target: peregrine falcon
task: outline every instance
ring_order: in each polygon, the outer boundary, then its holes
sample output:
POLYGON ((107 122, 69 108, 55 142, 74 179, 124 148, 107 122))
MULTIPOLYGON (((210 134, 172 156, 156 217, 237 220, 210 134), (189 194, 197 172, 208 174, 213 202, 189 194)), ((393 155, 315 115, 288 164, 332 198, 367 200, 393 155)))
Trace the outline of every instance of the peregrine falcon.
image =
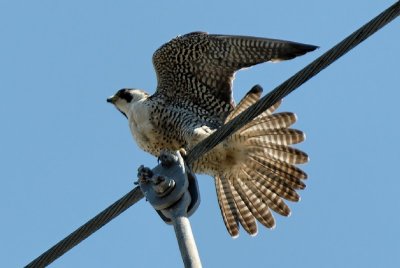
MULTIPOLYGON (((193 32, 173 39, 159 48, 153 55, 153 63, 157 76, 158 85, 153 96, 140 89, 122 89, 108 99, 128 120, 131 132, 139 147, 151 154, 158 157, 162 150, 189 150, 254 103, 261 97, 262 88, 256 85, 236 106, 232 96, 232 82, 236 71, 264 62, 288 60, 314 50, 316 46, 288 41, 246 36, 222 35, 209 34, 202 32, 193 32)), ((273 228, 276 222, 270 210, 287 217, 291 212, 284 199, 297 202, 300 198, 296 190, 305 188, 304 180, 308 175, 295 165, 306 163, 309 157, 303 152, 290 146, 303 141, 305 137, 304 133, 298 130, 289 128, 296 120, 296 114, 288 112, 274 113, 280 104, 278 102, 199 159, 191 167, 194 173, 208 174, 214 178, 219 205, 226 228, 232 237, 238 236, 240 224, 251 235, 257 235, 257 221, 269 228, 273 228)))

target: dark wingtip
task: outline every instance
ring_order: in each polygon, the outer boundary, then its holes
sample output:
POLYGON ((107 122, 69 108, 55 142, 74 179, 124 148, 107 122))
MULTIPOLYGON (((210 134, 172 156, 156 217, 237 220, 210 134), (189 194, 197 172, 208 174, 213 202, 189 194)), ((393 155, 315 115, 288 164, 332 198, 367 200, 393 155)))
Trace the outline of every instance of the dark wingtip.
POLYGON ((257 84, 258 85, 253 86, 249 92, 246 94, 261 94, 263 92, 263 88, 261 86, 257 84))
POLYGON ((319 48, 319 46, 311 45, 307 44, 303 44, 304 48, 307 52, 310 52, 315 50, 319 48))
POLYGON ((292 47, 295 48, 295 49, 298 54, 298 55, 302 55, 315 50, 319 48, 319 46, 312 45, 308 44, 296 43, 292 43, 292 47))
POLYGON ((301 56, 307 53, 315 50, 320 47, 314 45, 299 43, 294 42, 290 42, 288 47, 289 48, 286 52, 286 55, 281 55, 279 59, 280 60, 287 60, 295 58, 299 56, 301 56))

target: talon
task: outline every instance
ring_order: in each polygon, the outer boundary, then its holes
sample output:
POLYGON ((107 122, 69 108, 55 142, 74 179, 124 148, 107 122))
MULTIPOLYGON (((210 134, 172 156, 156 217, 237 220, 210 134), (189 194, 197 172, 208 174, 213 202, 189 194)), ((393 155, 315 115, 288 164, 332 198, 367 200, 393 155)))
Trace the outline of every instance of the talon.
POLYGON ((182 149, 179 149, 179 153, 180 153, 182 157, 186 157, 187 153, 185 149, 184 148, 180 148, 182 149))
POLYGON ((183 148, 182 147, 179 151, 180 154, 184 161, 186 162, 187 157, 187 153, 185 149, 183 148))

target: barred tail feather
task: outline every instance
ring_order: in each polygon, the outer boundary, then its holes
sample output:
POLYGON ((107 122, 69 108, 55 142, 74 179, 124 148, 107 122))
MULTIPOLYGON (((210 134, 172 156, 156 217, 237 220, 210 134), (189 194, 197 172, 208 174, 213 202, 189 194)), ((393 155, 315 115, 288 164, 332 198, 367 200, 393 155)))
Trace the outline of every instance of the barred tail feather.
POLYGON ((259 196, 254 193, 254 189, 249 188, 247 184, 243 181, 239 179, 235 179, 234 186, 237 190, 239 194, 256 219, 262 224, 267 227, 273 228, 275 224, 274 219, 268 207, 259 196))
POLYGON ((246 184, 252 187, 257 190, 260 194, 261 195, 261 199, 273 210, 278 213, 284 216, 288 216, 290 214, 290 210, 289 208, 284 202, 280 196, 279 196, 267 187, 265 185, 265 181, 260 180, 256 180, 253 178, 249 176, 249 174, 243 170, 241 171, 245 173, 246 179, 246 184))
POLYGON ((229 121, 248 108, 257 101, 260 97, 262 93, 262 88, 259 86, 254 86, 246 95, 235 108, 235 110, 230 113, 227 118, 226 121, 229 121))
POLYGON ((260 146, 264 146, 267 144, 288 145, 295 144, 299 143, 305 140, 305 136, 303 132, 295 129, 280 129, 278 130, 257 130, 250 133, 240 133, 240 139, 244 141, 248 145, 260 146))
MULTIPOLYGON (((228 122, 244 111, 259 100, 263 90, 261 86, 257 85, 253 87, 239 103, 235 108, 227 117, 225 121, 228 122)), ((281 102, 280 100, 273 105, 261 114, 260 117, 267 115, 270 115, 280 106, 281 102)))
POLYGON ((233 198, 229 183, 226 179, 223 180, 218 176, 215 177, 215 182, 217 194, 218 199, 221 212, 226 227, 230 235, 234 238, 238 236, 239 232, 238 222, 237 215, 237 210, 236 205, 233 198))
POLYGON ((290 112, 283 112, 281 113, 277 113, 270 115, 266 114, 262 114, 254 119, 254 120, 250 122, 241 129, 241 132, 244 134, 251 131, 258 130, 263 130, 282 129, 287 128, 294 124, 297 120, 297 119, 296 115, 290 112))
POLYGON ((277 160, 266 158, 261 157, 254 155, 250 153, 249 156, 250 159, 254 160, 253 164, 257 167, 259 167, 258 172, 265 174, 276 175, 274 178, 275 181, 290 187, 294 189, 304 189, 306 186, 302 180, 306 179, 308 175, 301 170, 293 165, 277 160))
POLYGON ((266 144, 262 147, 248 146, 247 147, 253 154, 258 155, 262 157, 267 156, 274 159, 282 161, 289 164, 302 164, 308 162, 308 155, 301 151, 297 149, 289 147, 290 146, 271 144, 266 144))
POLYGON ((289 185, 280 179, 277 175, 260 165, 256 162, 254 162, 254 168, 251 169, 247 168, 245 172, 246 172, 249 181, 254 181, 256 180, 260 183, 265 187, 273 192, 279 196, 290 201, 296 202, 300 200, 300 197, 293 187, 289 185))
POLYGON ((236 183, 234 178, 230 177, 225 179, 229 181, 231 188, 231 189, 236 206, 237 210, 237 217, 239 221, 243 227, 246 231, 248 233, 251 235, 256 235, 257 233, 257 225, 254 217, 248 206, 246 205, 247 199, 246 197, 244 201, 238 191, 238 190, 240 191, 241 190, 233 185, 236 183))
MULTIPOLYGON (((287 112, 273 113, 281 105, 279 101, 231 136, 200 159, 193 167, 196 172, 201 171, 214 176, 217 194, 222 216, 229 234, 236 237, 239 233, 239 222, 250 235, 257 235, 257 221, 268 228, 272 228, 276 225, 272 211, 283 216, 289 216, 291 212, 285 200, 296 202, 300 200, 300 195, 295 191, 306 188, 304 181, 307 177, 306 173, 295 165, 308 162, 308 156, 303 152, 290 146, 304 141, 305 136, 302 131, 289 128, 297 119, 294 113, 287 112)), ((257 101, 261 94, 261 87, 254 87, 236 107, 234 111, 227 117, 226 122, 230 121, 257 101)))

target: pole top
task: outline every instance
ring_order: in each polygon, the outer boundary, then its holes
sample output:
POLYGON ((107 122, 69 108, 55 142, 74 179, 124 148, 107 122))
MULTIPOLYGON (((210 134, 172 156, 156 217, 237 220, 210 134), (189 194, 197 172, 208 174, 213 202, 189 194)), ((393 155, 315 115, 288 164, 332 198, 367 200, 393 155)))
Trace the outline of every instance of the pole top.
POLYGON ((196 177, 186 165, 182 157, 179 152, 167 152, 165 151, 161 153, 159 159, 161 163, 152 169, 142 166, 139 167, 138 172, 138 179, 137 183, 140 187, 146 198, 164 221, 168 224, 172 223, 171 213, 173 213, 174 204, 181 200, 186 192, 189 199, 185 198, 187 204, 184 209, 184 216, 191 216, 196 210, 200 203, 200 196, 196 177))

